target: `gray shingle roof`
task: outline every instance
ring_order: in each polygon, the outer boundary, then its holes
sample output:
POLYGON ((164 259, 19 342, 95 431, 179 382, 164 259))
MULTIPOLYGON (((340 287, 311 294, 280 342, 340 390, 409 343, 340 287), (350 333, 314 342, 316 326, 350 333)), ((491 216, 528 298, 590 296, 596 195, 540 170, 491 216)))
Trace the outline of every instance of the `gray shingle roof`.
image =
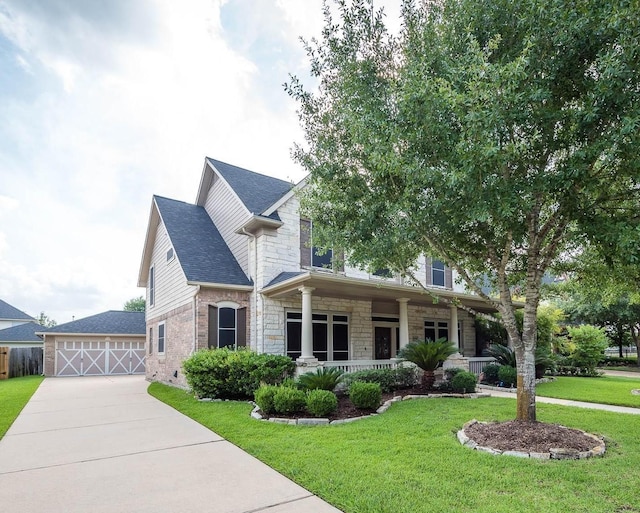
POLYGON ((43 342, 42 338, 34 334, 45 329, 42 325, 34 322, 28 322, 23 324, 0 330, 0 342, 43 342))
POLYGON ((116 311, 109 311, 55 326, 51 328, 45 328, 41 327, 40 331, 48 333, 71 333, 104 334, 144 335, 146 332, 145 312, 116 311))
POLYGON ((158 196, 154 196, 159 212, 179 261, 188 281, 207 283, 215 283, 235 285, 251 285, 252 281, 248 279, 209 216, 203 207, 158 196))
POLYGON ((292 278, 305 274, 305 272, 282 272, 278 275, 265 286, 268 287, 285 281, 292 278))
POLYGON ((34 318, 25 313, 0 299, 0 319, 15 320, 20 320, 31 321, 35 320, 34 318))
POLYGON ((229 184, 244 204, 251 214, 261 214, 269 207, 275 203, 283 196, 291 190, 294 185, 289 182, 257 173, 207 157, 207 159, 219 172, 229 184))

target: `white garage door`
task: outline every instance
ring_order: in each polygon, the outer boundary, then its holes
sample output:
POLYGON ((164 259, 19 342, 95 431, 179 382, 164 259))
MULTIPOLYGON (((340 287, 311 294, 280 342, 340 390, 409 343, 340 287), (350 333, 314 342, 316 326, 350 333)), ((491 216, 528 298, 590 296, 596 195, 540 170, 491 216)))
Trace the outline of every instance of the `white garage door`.
POLYGON ((145 346, 144 341, 57 341, 56 349, 55 376, 111 375, 143 374, 145 370, 144 364, 145 346))

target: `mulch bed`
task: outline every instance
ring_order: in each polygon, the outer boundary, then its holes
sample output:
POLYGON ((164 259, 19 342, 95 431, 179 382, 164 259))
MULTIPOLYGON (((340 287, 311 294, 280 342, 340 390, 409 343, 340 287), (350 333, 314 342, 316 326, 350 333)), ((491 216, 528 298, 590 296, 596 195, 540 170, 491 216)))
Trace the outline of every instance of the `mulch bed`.
POLYGON ((597 441, 580 431, 553 424, 538 422, 524 422, 515 420, 506 422, 484 424, 476 423, 465 429, 465 434, 480 446, 489 447, 503 451, 518 451, 543 453, 548 452, 553 448, 571 449, 582 452, 591 450, 598 445, 597 441))

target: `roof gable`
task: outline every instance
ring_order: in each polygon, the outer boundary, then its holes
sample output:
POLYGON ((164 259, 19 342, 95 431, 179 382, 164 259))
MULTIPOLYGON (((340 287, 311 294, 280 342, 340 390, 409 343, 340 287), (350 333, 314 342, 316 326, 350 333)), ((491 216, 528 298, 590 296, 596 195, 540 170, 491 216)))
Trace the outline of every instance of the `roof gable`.
POLYGON ((204 208, 204 207, 162 197, 154 196, 154 200, 183 271, 188 282, 208 283, 249 286, 253 283, 247 277, 204 208))
POLYGON ((256 215, 262 214, 264 211, 275 203, 292 189, 293 185, 289 182, 254 172, 207 157, 207 161, 220 175, 230 186, 250 213, 256 215))
POLYGON ((15 320, 34 321, 35 319, 24 312, 16 308, 11 305, 0 299, 0 319, 5 320, 15 320))
POLYGON ((44 327, 38 323, 32 322, 28 322, 23 324, 7 328, 0 330, 0 342, 42 342, 42 338, 34 334, 43 331, 44 327))
POLYGON ((135 335, 145 335, 146 331, 145 312, 114 311, 109 311, 55 326, 50 328, 42 328, 38 332, 51 333, 71 333, 94 334, 135 335))

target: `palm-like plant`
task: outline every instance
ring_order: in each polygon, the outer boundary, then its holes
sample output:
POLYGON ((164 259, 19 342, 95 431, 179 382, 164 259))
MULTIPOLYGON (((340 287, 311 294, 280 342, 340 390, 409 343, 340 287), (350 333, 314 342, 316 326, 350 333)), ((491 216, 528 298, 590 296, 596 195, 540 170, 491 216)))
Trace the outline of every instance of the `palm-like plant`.
POLYGON ((435 382, 435 376, 434 372, 450 355, 454 354, 457 350, 455 346, 445 338, 440 338, 434 341, 418 341, 410 343, 402 349, 397 356, 402 359, 413 363, 424 371, 422 378, 422 385, 428 389, 432 388, 435 382))
POLYGON ((298 387, 305 391, 319 389, 333 391, 342 378, 343 373, 344 372, 337 368, 321 367, 314 372, 308 372, 301 375, 298 379, 298 387))

